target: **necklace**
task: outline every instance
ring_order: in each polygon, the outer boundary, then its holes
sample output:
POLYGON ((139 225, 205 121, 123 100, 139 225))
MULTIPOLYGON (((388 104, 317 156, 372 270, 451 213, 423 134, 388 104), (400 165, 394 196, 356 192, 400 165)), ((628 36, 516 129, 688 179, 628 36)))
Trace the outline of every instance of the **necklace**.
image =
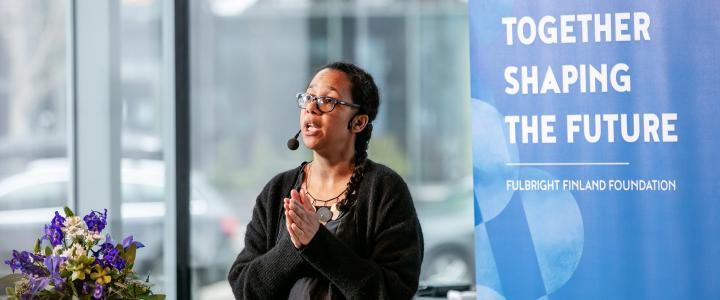
POLYGON ((329 207, 325 204, 334 200, 338 200, 347 190, 344 190, 334 197, 327 199, 319 199, 310 193, 310 187, 309 183, 310 179, 310 171, 312 163, 308 167, 305 194, 311 198, 312 202, 311 204, 320 220, 324 224, 331 220, 336 218, 339 214, 337 207, 337 201, 329 207), (322 202, 324 204, 318 206, 314 205, 318 202, 322 202))

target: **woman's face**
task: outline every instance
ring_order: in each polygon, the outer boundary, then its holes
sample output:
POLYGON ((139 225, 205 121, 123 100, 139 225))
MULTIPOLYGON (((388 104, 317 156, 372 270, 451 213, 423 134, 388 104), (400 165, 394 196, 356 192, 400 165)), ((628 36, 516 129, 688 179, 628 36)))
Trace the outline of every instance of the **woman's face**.
MULTIPOLYGON (((316 101, 311 101, 300 113, 300 125, 305 146, 317 152, 342 153, 350 148, 354 150, 354 133, 346 127, 357 109, 345 105, 337 104, 331 112, 322 112, 318 110, 316 101)), ((325 96, 353 103, 349 79, 344 72, 332 69, 323 69, 316 74, 305 92, 314 96, 325 96)))

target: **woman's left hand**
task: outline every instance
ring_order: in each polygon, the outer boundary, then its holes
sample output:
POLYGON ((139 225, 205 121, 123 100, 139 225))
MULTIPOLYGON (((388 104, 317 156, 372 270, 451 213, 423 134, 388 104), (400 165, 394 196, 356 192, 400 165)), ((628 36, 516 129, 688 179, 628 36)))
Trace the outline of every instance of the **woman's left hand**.
POLYGON ((287 229, 290 235, 291 240, 296 248, 300 248, 309 244, 319 229, 320 221, 311 205, 306 201, 303 190, 299 193, 294 188, 291 192, 291 198, 284 198, 284 204, 287 229))

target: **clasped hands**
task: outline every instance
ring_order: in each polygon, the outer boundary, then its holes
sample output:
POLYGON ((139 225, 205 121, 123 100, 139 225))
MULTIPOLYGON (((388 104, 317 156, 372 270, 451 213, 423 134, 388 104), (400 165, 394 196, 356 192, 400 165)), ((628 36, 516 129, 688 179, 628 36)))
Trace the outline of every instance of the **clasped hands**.
POLYGON ((307 200, 306 202, 304 190, 299 192, 294 189, 291 190, 290 198, 284 198, 284 207, 287 231, 288 231, 292 242, 296 248, 300 248, 309 244, 319 229, 320 221, 318 217, 315 213, 315 210, 307 200))

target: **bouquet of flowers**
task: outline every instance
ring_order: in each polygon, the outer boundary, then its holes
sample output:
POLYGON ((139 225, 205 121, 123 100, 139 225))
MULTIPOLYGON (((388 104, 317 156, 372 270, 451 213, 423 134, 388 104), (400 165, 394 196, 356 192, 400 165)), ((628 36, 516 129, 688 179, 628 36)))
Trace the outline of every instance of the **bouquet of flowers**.
POLYGON ((100 299, 123 299, 154 300, 165 299, 165 295, 155 294, 150 290, 149 277, 145 280, 139 280, 132 269, 137 249, 144 247, 140 242, 134 241, 132 236, 128 236, 120 243, 114 243, 109 234, 102 238, 101 233, 107 224, 107 208, 103 213, 92 211, 83 217, 76 216, 69 208, 64 207, 65 217, 57 212, 49 224, 45 225, 45 234, 36 241, 33 252, 13 250, 12 258, 6 261, 14 273, 0 279, 3 282, 14 283, 14 287, 6 288, 8 299, 77 299, 81 300, 100 299), (43 250, 43 242, 49 243, 43 250))

